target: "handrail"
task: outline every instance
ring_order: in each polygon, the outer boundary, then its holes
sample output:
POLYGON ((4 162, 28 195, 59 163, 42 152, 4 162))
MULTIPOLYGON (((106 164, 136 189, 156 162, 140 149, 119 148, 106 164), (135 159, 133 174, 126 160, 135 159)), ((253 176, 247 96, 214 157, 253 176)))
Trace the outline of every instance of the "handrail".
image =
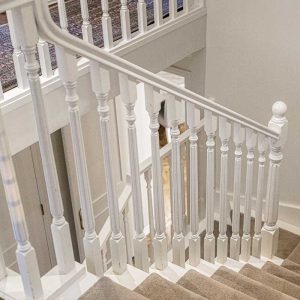
POLYGON ((109 53, 83 41, 62 30, 55 24, 50 15, 47 1, 33 0, 34 2, 35 15, 38 31, 41 37, 45 40, 61 46, 70 51, 83 56, 93 61, 95 61, 105 66, 116 70, 140 81, 150 85, 156 88, 167 92, 179 98, 192 103, 198 107, 208 110, 218 115, 225 117, 231 121, 235 122, 252 129, 267 136, 275 139, 279 139, 279 134, 266 126, 212 101, 189 90, 178 86, 166 80, 151 72, 125 60, 115 55, 109 53))

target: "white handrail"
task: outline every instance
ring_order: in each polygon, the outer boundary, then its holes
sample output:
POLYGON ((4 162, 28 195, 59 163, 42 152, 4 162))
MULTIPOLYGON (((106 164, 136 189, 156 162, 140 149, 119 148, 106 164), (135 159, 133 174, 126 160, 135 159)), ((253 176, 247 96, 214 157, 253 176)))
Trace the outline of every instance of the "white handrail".
MULTIPOLYGON (((41 37, 48 41, 61 46, 69 50, 101 64, 106 67, 111 68, 128 75, 136 79, 159 89, 167 92, 179 98, 192 103, 199 107, 210 111, 220 116, 226 117, 230 121, 236 122, 244 126, 252 129, 267 136, 279 140, 279 134, 270 128, 212 101, 189 90, 178 86, 162 78, 157 75, 123 59, 98 48, 85 42, 78 38, 74 37, 70 34, 63 31, 55 24, 50 15, 47 1, 34 0, 35 15, 38 31, 41 37)), ((1 3, 0 5, 0 11, 2 10, 1 3)))

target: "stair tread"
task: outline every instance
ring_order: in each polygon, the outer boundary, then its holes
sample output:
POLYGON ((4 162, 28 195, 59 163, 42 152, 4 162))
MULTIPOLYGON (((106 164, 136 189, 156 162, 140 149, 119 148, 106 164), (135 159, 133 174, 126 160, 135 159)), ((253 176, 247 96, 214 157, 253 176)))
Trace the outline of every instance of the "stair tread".
POLYGON ((268 299, 272 300, 281 299, 293 299, 293 298, 278 291, 266 286, 261 283, 251 279, 239 273, 237 273, 225 267, 220 267, 215 273, 212 277, 213 279, 233 288, 250 296, 257 299, 268 299))
POLYGON ((278 277, 274 275, 268 273, 249 264, 247 264, 240 270, 240 274, 241 274, 266 285, 270 287, 283 293, 298 299, 300 299, 300 288, 299 286, 288 281, 284 279, 278 277))
POLYGON ((300 265, 300 243, 298 243, 298 244, 288 257, 289 260, 299 265, 300 265))
POLYGON ((300 265, 288 259, 285 259, 281 266, 287 269, 300 275, 300 265))
POLYGON ((102 278, 98 280, 96 284, 89 289, 86 293, 79 298, 81 300, 90 300, 101 299, 106 300, 104 299, 110 300, 108 299, 121 300, 146 300, 147 298, 116 283, 107 277, 102 277, 102 278))
POLYGON ((178 284, 191 291, 208 299, 217 300, 232 299, 238 299, 242 300, 253 299, 253 298, 241 292, 235 290, 221 283, 206 276, 201 274, 194 270, 189 270, 183 277, 179 279, 178 284))
POLYGON ((300 285, 300 275, 285 268, 281 266, 279 266, 269 261, 263 266, 262 270, 266 272, 270 273, 276 276, 289 281, 295 284, 300 285))
POLYGON ((155 273, 153 273, 143 281, 135 290, 138 293, 152 300, 162 300, 160 299, 169 300, 173 300, 192 299, 197 300, 206 299, 206 298, 192 292, 179 285, 168 280, 155 273))

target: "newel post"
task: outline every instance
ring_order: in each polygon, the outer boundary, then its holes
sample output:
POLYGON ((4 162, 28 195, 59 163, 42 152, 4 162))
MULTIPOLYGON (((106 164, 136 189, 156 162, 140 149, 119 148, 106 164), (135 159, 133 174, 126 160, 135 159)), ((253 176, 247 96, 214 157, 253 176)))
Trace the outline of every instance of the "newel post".
POLYGON ((280 134, 279 140, 271 139, 270 144, 271 150, 269 156, 270 161, 266 196, 265 219, 265 223, 262 230, 262 242, 261 255, 268 258, 272 258, 276 253, 278 244, 279 230, 278 226, 276 225, 278 217, 279 199, 279 171, 281 162, 283 157, 282 150, 287 138, 288 126, 288 122, 285 116, 287 109, 286 103, 279 101, 274 103, 272 110, 273 115, 269 123, 268 127, 280 134))

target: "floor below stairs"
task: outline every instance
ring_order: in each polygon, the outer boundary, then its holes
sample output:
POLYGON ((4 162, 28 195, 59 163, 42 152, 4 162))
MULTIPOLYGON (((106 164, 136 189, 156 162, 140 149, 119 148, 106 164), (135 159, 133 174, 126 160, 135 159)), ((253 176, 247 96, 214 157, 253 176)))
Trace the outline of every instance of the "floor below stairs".
POLYGON ((230 259, 223 265, 217 264, 211 264, 202 260, 198 267, 193 267, 186 263, 186 268, 182 268, 171 263, 168 266, 165 270, 159 271, 151 266, 149 274, 128 265, 128 270, 122 275, 116 275, 110 270, 90 289, 79 299, 85 300, 106 299, 140 299, 165 300, 200 299, 261 299, 266 300, 271 299, 300 299, 300 243, 293 249, 284 259, 276 257, 270 261, 263 259, 259 259, 252 257, 248 263, 240 262, 230 259))

